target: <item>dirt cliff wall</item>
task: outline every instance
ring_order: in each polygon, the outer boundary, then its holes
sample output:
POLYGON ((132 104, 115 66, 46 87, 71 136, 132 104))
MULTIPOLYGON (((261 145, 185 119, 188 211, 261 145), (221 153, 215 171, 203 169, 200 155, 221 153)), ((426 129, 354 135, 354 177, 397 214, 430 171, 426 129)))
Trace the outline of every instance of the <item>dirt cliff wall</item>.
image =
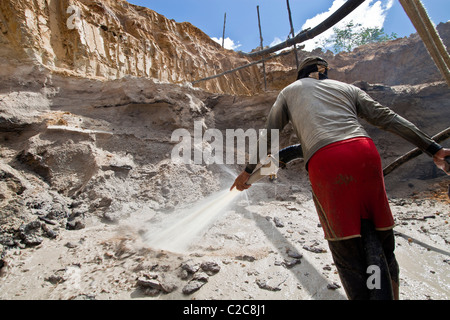
MULTIPOLYGON (((150 9, 133 5, 123 0, 112 1, 76 0, 52 1, 48 0, 30 1, 11 0, 0 2, 0 56, 0 76, 3 82, 2 87, 13 87, 21 77, 22 85, 27 75, 38 73, 43 69, 74 76, 113 80, 129 76, 155 79, 162 82, 177 83, 190 82, 224 72, 249 63, 251 59, 242 54, 222 48, 202 31, 188 22, 178 23, 163 16, 150 9)), ((311 54, 321 54, 331 63, 330 77, 350 83, 361 80, 389 85, 430 83, 441 80, 441 76, 426 50, 420 38, 415 34, 409 37, 383 43, 364 45, 351 52, 336 54, 319 50, 314 52, 298 51, 300 60, 311 54)), ((196 87, 212 92, 239 95, 253 95, 264 91, 262 68, 260 64, 215 79, 197 83, 196 87)), ((268 90, 278 90, 294 80, 296 69, 294 54, 266 61, 268 90)), ((446 45, 450 44, 450 23, 438 25, 438 30, 446 45)), ((45 84, 45 78, 40 81, 45 84)))
MULTIPOLYGON (((187 22, 178 23, 146 8, 132 5, 123 0, 113 0, 95 1, 91 0, 31 1, 12 0, 0 2, 0 37, 3 79, 18 71, 17 67, 25 73, 37 66, 43 67, 55 72, 66 73, 82 77, 93 77, 109 80, 119 79, 128 76, 151 78, 162 82, 179 83, 188 82, 209 76, 248 63, 248 59, 232 51, 224 49, 199 29, 187 22)), ((248 94, 259 91, 257 66, 240 71, 238 77, 230 76, 202 83, 198 87, 211 91, 238 94, 248 94)))

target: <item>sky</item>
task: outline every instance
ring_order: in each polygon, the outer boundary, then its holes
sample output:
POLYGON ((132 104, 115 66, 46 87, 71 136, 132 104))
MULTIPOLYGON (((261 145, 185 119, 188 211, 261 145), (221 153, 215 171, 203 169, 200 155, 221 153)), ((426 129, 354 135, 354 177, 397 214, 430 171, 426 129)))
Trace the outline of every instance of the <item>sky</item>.
MULTIPOLYGON (((225 48, 239 51, 248 52, 260 46, 260 37, 258 24, 257 5, 259 8, 264 46, 272 46, 287 39, 290 32, 287 4, 285 0, 143 0, 127 0, 131 3, 149 8, 177 22, 189 22, 200 29, 217 42, 222 44, 224 16, 226 12, 225 48)), ((396 33, 398 37, 404 37, 416 32, 398 0, 367 0, 335 27, 341 27, 351 20, 356 23, 360 23, 364 27, 374 27, 383 28, 386 34, 396 33)), ((346 0, 289 0, 294 28, 296 34, 302 30, 309 27, 313 28, 346 2, 346 0)), ((450 20, 450 0, 421 0, 431 19, 436 25, 450 20)), ((332 28, 315 39, 304 42, 305 50, 313 50, 332 34, 332 28)))

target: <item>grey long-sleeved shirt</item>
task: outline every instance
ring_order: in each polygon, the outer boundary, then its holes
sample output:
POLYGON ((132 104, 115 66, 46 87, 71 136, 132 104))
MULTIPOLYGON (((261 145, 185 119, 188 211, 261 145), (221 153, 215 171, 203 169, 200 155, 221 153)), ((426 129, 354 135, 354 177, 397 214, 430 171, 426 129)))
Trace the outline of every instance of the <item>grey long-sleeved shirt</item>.
MULTIPOLYGON (((373 100, 369 95, 362 90, 352 85, 330 79, 320 80, 305 78, 296 81, 281 91, 269 114, 266 125, 268 135, 259 137, 267 141, 267 150, 270 150, 270 129, 283 129, 290 120, 301 144, 305 162, 306 164, 316 151, 325 146, 332 143, 356 137, 369 137, 366 131, 360 123, 358 117, 363 118, 373 125, 402 137, 430 155, 436 153, 441 147, 413 124, 390 109, 373 100)), ((259 161, 259 156, 255 162, 255 158, 246 166, 246 171, 251 172, 259 161)))

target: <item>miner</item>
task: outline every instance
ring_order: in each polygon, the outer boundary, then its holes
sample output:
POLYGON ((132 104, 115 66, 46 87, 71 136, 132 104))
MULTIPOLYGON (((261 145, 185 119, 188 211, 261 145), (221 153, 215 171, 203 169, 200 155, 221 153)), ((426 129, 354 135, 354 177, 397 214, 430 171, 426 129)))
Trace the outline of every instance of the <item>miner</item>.
MULTIPOLYGON (((442 147, 409 121, 374 100, 362 90, 350 84, 328 79, 328 63, 320 57, 307 57, 300 65, 296 81, 284 88, 279 94, 269 114, 264 132, 270 133, 272 129, 283 129, 290 121, 301 144, 301 151, 309 177, 317 212, 334 261, 346 293, 349 299, 370 299, 373 288, 369 288, 367 281, 368 262, 366 252, 371 245, 379 246, 387 265, 390 288, 388 298, 398 299, 399 268, 394 252, 394 221, 386 193, 380 156, 375 145, 359 121, 360 117, 382 129, 398 135, 416 146, 431 157, 439 168, 445 170, 445 158, 450 156, 450 150, 442 147), (367 243, 366 234, 371 227, 376 237, 375 244, 367 243)), ((237 177, 232 187, 241 191, 250 187, 246 182, 257 165, 247 164, 244 171, 237 177)), ((269 136, 259 138, 266 140, 268 145, 267 150, 271 150, 269 136)))

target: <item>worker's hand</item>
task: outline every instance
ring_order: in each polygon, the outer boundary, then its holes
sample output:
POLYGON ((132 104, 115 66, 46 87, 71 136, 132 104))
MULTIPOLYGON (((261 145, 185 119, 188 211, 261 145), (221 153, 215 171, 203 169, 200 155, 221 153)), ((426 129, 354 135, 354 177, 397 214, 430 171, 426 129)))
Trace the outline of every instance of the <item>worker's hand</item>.
POLYGON ((446 162, 445 158, 448 157, 450 157, 450 149, 445 148, 441 148, 433 157, 433 159, 437 167, 441 169, 449 175, 450 175, 450 166, 448 162, 446 162))
POLYGON ((230 189, 230 192, 235 186, 237 190, 242 191, 248 189, 251 185, 246 184, 250 176, 250 174, 245 171, 243 171, 236 179, 234 183, 230 189))

